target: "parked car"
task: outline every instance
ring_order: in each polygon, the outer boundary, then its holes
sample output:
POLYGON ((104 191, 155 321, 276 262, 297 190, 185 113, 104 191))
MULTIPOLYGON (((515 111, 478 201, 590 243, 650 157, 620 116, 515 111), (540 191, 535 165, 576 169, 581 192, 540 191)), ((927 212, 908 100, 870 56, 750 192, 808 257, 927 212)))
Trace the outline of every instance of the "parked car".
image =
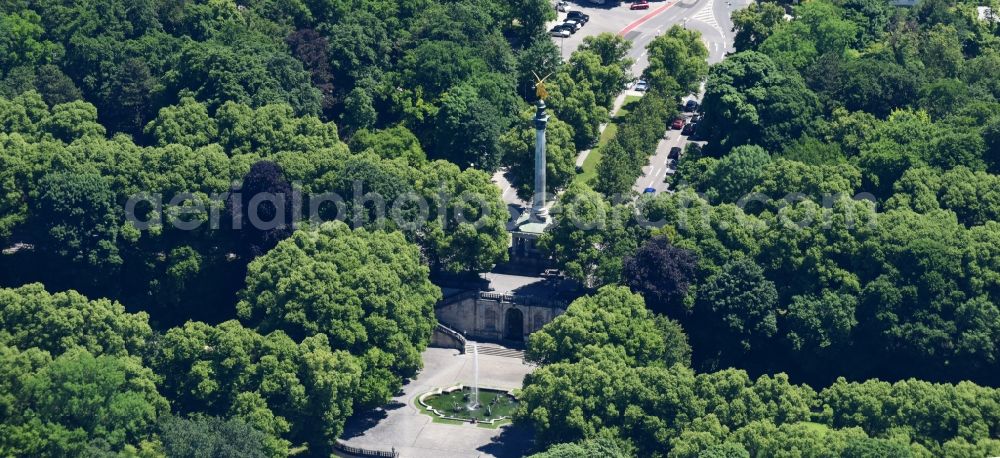
POLYGON ((703 115, 701 114, 697 114, 691 119, 691 123, 699 123, 702 121, 703 117, 703 115))
POLYGON ((568 5, 568 2, 564 1, 565 0, 561 0, 556 3, 556 10, 560 12, 565 12, 568 5))
POLYGON ((656 188, 648 187, 644 189, 643 194, 655 194, 656 190, 654 189, 656 188))
POLYGON ((561 276, 561 273, 559 269, 546 269, 542 272, 541 276, 544 278, 556 278, 561 276))
POLYGON ((647 82, 641 79, 636 82, 636 83, 633 88, 636 91, 644 92, 648 90, 649 87, 647 82))
POLYGON ((582 21, 585 25, 585 23, 589 22, 590 16, 581 12, 577 10, 572 10, 567 13, 567 19, 572 19, 582 21))
POLYGON ((695 131, 697 124, 697 123, 692 122, 687 124, 686 124, 681 131, 681 134, 687 136, 691 136, 695 131))
POLYGON ((550 30, 549 33, 550 36, 561 38, 567 38, 571 36, 570 29, 560 26, 562 25, 557 25, 550 30))
POLYGON ((679 147, 672 147, 668 153, 668 159, 670 159, 674 160, 679 159, 682 149, 679 147))
POLYGON ((575 19, 566 19, 563 23, 563 25, 565 25, 573 27, 574 31, 574 32, 580 29, 584 24, 584 23, 575 19))
POLYGON ((687 112, 696 112, 699 107, 699 105, 697 101, 692 99, 693 100, 688 100, 684 106, 684 111, 687 112))
POLYGON ((678 130, 682 129, 685 125, 686 121, 683 117, 679 117, 675 119, 671 125, 672 130, 673 129, 678 130))
POLYGON ((636 0, 638 1, 634 1, 630 7, 630 10, 642 10, 649 9, 650 6, 648 1, 646 0, 636 0))
POLYGON ((577 30, 575 25, 574 24, 570 24, 562 23, 563 24, 558 24, 553 28, 557 28, 564 29, 572 34, 575 34, 577 30))

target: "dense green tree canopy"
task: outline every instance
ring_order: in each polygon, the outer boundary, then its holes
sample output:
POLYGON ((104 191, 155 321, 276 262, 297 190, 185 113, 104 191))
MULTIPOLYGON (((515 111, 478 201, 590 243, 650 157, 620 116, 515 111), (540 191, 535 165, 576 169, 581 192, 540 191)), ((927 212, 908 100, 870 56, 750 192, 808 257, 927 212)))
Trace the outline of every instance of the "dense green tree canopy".
POLYGON ((614 282, 619 278, 624 256, 638 247, 638 236, 642 229, 637 225, 630 208, 624 205, 610 205, 601 195, 582 184, 575 182, 563 195, 552 211, 556 216, 554 224, 540 239, 539 244, 552 255, 557 262, 564 267, 568 276, 588 285, 598 286, 614 282))
POLYGON ((0 346, 0 385, 4 394, 0 399, 0 411, 5 412, 0 437, 0 449, 4 454, 53 455, 67 454, 78 455, 88 452, 109 453, 136 450, 151 438, 157 419, 168 411, 168 401, 158 393, 155 384, 157 376, 134 356, 93 355, 84 348, 76 347, 56 357, 34 347, 21 352, 14 347, 0 346))
POLYGON ((547 450, 543 452, 531 455, 531 458, 624 458, 630 456, 627 452, 627 446, 616 440, 611 438, 599 438, 593 440, 583 441, 579 443, 567 443, 554 445, 547 450))
POLYGON ((490 175, 478 170, 471 169, 461 170, 455 165, 440 160, 428 163, 418 171, 424 178, 417 180, 418 192, 427 199, 430 218, 421 228, 407 233, 419 244, 431 267, 436 272, 479 272, 487 270, 507 259, 509 242, 506 226, 509 215, 506 206, 500 198, 500 190, 492 183, 490 175))
POLYGON ((707 63, 708 51, 703 42, 699 32, 674 25, 663 34, 656 37, 647 46, 649 65, 644 72, 644 77, 652 88, 681 96, 697 92, 701 83, 708 74, 708 67, 707 63))
POLYGON ((246 422, 237 418, 225 420, 218 417, 200 416, 189 418, 167 417, 160 421, 159 428, 164 453, 170 456, 197 456, 201 454, 229 458, 243 457, 264 458, 272 455, 272 451, 269 447, 268 436, 253 428, 246 422))
POLYGON ((37 348, 57 355, 75 347, 81 347, 96 355, 142 355, 152 334, 145 312, 134 314, 126 313, 123 305, 106 299, 90 300, 74 291, 51 294, 47 292, 41 284, 32 284, 14 289, 0 289, 0 344, 18 348, 37 348))
POLYGON ((573 78, 578 81, 586 81, 591 84, 599 104, 607 108, 611 107, 615 97, 620 91, 633 77, 628 71, 634 61, 626 56, 632 44, 623 37, 609 33, 603 33, 598 35, 585 37, 578 51, 573 53, 568 61, 569 71, 573 78))
MULTIPOLYGON (((676 26, 650 41, 645 77, 653 87, 617 120, 592 183, 572 183, 576 151, 594 147, 623 86, 633 81, 628 39, 610 33, 591 36, 564 61, 544 26, 557 15, 546 0, 143 1, 95 0, 70 2, 14 1, 0 5, 0 426, 0 456, 207 454, 281 456, 303 444, 310 455, 324 454, 355 408, 381 404, 417 371, 434 322, 432 305, 440 296, 429 275, 486 271, 506 259, 508 213, 490 174, 502 166, 523 195, 531 183, 533 71, 549 77, 551 191, 564 191, 540 245, 586 295, 532 338, 528 355, 544 364, 526 380, 518 421, 533 424, 547 456, 1000 456, 995 387, 1000 358, 1000 255, 996 174, 1000 171, 1000 26, 968 0, 927 0, 907 9, 879 0, 767 1, 733 13, 736 52, 709 69, 700 35, 676 26), (255 234, 231 228, 233 185, 244 191, 336 192, 345 198, 343 214, 356 227, 310 220, 255 234), (633 184, 663 136, 680 94, 695 92, 707 75, 701 145, 689 147, 670 183, 672 193, 633 199, 633 184), (351 200, 356 186, 387 198, 389 221, 378 219, 377 202, 351 200)), ((342 216, 329 201, 318 216, 342 216)))
POLYGON ((428 269, 420 264, 418 248, 406 242, 401 234, 361 229, 351 231, 344 223, 330 222, 315 228, 299 230, 268 253, 251 263, 248 269, 246 288, 241 292, 237 308, 240 317, 252 323, 261 331, 283 330, 295 339, 325 333, 333 349, 346 350, 363 359, 367 376, 363 381, 361 403, 371 405, 383 402, 400 386, 401 378, 412 376, 421 366, 420 351, 427 345, 434 323, 433 306, 440 296, 440 290, 428 281, 428 269))
POLYGON ((750 4, 747 8, 732 12, 732 18, 736 34, 734 38, 734 46, 737 51, 755 50, 762 42, 772 35, 784 19, 785 10, 780 5, 770 2, 750 4))
POLYGON ((585 296, 573 302, 566 311, 541 330, 531 334, 526 358, 539 363, 564 362, 577 362, 596 352, 608 351, 621 354, 630 365, 672 366, 676 364, 687 365, 690 350, 683 332, 677 323, 648 311, 641 296, 630 292, 626 287, 607 287, 601 289, 593 296, 585 296))
POLYGON ((816 97, 805 85, 798 75, 782 69, 767 55, 751 51, 738 54, 713 67, 710 73, 703 105, 705 118, 701 127, 711 144, 716 144, 725 151, 744 144, 757 144, 769 149, 777 149, 784 143, 796 138, 803 133, 811 119, 817 114, 818 102, 816 97))
POLYGON ((388 159, 404 158, 411 166, 419 166, 426 162, 427 158, 416 136, 404 126, 400 125, 382 130, 372 131, 364 130, 357 132, 352 136, 350 146, 352 151, 360 153, 370 150, 380 157, 388 159))
POLYGON ((202 413, 238 417, 257 430, 268 434, 268 447, 278 450, 287 448, 291 440, 297 444, 305 442, 314 450, 324 450, 342 430, 344 421, 351 414, 361 379, 361 364, 345 351, 332 351, 326 336, 319 334, 303 339, 298 343, 279 330, 263 336, 233 320, 214 326, 194 321, 170 330, 158 342, 158 349, 150 358, 150 367, 163 376, 162 391, 178 403, 177 409, 183 413, 202 413))

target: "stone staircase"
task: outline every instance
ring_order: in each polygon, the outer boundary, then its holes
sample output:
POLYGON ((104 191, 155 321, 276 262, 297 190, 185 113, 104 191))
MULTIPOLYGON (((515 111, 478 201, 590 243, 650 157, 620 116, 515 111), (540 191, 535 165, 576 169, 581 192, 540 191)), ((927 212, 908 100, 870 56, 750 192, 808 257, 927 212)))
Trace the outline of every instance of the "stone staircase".
MULTIPOLYGON (((476 343, 478 346, 478 351, 480 355, 484 355, 522 359, 524 358, 524 351, 522 350, 504 347, 495 344, 485 343, 476 343)), ((470 341, 466 343, 466 354, 471 355, 473 352, 473 345, 475 342, 470 341)))

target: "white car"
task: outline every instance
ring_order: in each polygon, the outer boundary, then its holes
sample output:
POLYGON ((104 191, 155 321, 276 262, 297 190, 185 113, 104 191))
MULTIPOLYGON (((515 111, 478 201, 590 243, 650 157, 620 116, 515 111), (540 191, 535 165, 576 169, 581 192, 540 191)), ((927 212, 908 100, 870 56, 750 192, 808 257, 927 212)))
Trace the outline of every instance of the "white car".
POLYGON ((648 83, 644 80, 640 79, 636 83, 633 88, 633 90, 641 92, 646 92, 649 88, 649 87, 648 83))
POLYGON ((572 26, 575 31, 579 30, 583 26, 583 22, 579 21, 575 19, 566 19, 563 24, 572 26))
POLYGON ((554 28, 549 31, 549 35, 553 37, 562 38, 567 38, 571 36, 570 31, 565 28, 554 28))

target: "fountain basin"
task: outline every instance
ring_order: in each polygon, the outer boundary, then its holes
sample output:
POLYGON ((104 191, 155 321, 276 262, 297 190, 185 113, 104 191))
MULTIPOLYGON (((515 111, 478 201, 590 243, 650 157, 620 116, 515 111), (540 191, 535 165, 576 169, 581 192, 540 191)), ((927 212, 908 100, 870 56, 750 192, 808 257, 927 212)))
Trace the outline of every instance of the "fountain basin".
POLYGON ((461 385, 435 390, 418 396, 418 403, 431 413, 441 418, 470 422, 491 424, 497 421, 509 419, 518 408, 518 401, 510 392, 485 388, 479 388, 479 407, 472 409, 469 405, 473 397, 472 388, 461 385))

